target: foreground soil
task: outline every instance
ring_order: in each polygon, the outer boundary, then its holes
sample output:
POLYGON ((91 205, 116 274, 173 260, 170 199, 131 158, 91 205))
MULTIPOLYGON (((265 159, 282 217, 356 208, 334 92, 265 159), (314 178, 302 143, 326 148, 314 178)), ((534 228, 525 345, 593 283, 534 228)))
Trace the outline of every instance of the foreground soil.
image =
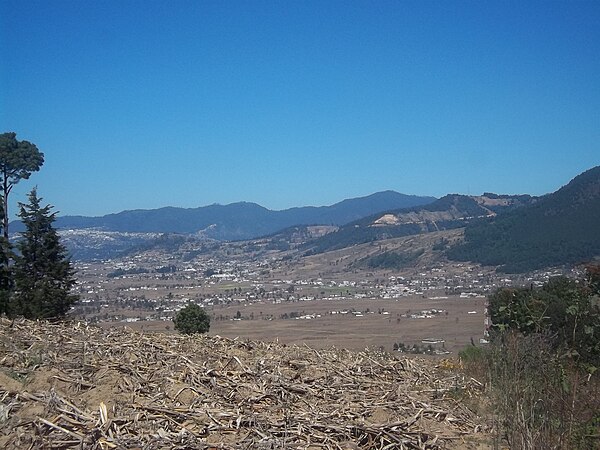
POLYGON ((157 449, 389 449, 488 448, 485 422, 457 399, 468 397, 477 389, 476 383, 447 368, 452 362, 391 357, 387 354, 369 351, 358 352, 229 339, 216 336, 187 336, 153 333, 141 333, 125 329, 102 329, 77 323, 54 324, 0 319, 0 448, 157 449))

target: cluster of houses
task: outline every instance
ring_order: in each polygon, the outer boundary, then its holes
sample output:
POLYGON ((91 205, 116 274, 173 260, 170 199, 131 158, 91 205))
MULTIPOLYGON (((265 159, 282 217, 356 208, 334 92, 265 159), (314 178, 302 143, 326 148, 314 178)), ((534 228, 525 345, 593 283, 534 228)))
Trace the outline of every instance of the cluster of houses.
MULTIPOLYGON (((323 275, 313 278, 276 277, 275 270, 281 262, 273 259, 232 258, 228 257, 218 258, 213 257, 195 258, 185 261, 159 253, 147 253, 96 263, 77 263, 78 282, 75 290, 82 299, 73 312, 92 321, 121 321, 129 323, 144 320, 170 321, 177 312, 191 301, 209 308, 224 305, 246 305, 257 303, 309 302, 319 300, 401 299, 407 297, 423 297, 433 299, 444 299, 454 295, 460 298, 484 297, 499 287, 517 285, 539 285, 561 271, 550 271, 524 276, 501 276, 491 271, 460 263, 401 274, 391 272, 358 276, 352 273, 338 274, 330 278, 323 275)), ((445 311, 433 309, 411 314, 407 318, 424 319, 445 313, 445 311)), ((348 310, 331 310, 330 314, 349 314, 357 318, 373 312, 348 310)), ((319 318, 317 314, 307 314, 297 320, 313 320, 319 318)))

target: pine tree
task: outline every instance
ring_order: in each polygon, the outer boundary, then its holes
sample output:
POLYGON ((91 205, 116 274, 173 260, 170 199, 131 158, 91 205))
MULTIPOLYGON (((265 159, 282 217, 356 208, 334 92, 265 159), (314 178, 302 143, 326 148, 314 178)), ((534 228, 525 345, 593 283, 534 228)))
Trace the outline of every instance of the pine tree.
POLYGON ((22 315, 30 319, 63 317, 77 300, 78 296, 71 294, 71 289, 75 283, 74 270, 68 257, 66 249, 61 243, 57 232, 53 227, 56 213, 51 212, 51 205, 41 207, 41 200, 38 196, 35 187, 28 196, 29 204, 19 203, 20 211, 19 216, 26 228, 16 246, 19 254, 15 257, 14 272, 15 290, 12 302, 11 315, 22 315))
POLYGON ((8 264, 12 256, 11 245, 3 236, 0 236, 0 315, 5 314, 10 315, 10 296, 12 289, 13 282, 12 275, 12 267, 8 264))
POLYGON ((44 154, 39 151, 35 144, 27 141, 17 141, 15 132, 9 132, 0 134, 0 190, 2 193, 2 225, 4 237, 8 242, 9 236, 9 229, 8 198, 14 186, 22 179, 28 179, 32 173, 38 171, 44 162, 44 154))

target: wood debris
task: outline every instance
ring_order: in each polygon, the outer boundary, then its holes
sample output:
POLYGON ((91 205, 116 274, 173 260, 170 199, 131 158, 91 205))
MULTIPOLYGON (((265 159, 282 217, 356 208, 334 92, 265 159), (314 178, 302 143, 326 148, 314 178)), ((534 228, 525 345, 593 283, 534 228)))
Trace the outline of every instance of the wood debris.
POLYGON ((434 361, 398 358, 376 351, 355 352, 337 349, 321 350, 263 342, 254 342, 203 335, 145 334, 122 329, 105 330, 80 323, 49 323, 0 319, 0 448, 147 449, 415 449, 468 448, 474 437, 484 436, 485 424, 452 395, 458 391, 477 390, 478 386, 454 372, 436 369, 434 361))

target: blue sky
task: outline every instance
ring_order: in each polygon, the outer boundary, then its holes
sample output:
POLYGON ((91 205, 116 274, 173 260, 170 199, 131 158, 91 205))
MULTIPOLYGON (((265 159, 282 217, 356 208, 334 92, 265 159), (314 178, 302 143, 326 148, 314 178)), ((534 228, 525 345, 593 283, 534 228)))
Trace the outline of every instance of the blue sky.
POLYGON ((193 1, 121 0, 0 1, 0 132, 15 131, 18 137, 36 143, 47 159, 43 169, 16 187, 12 205, 36 184, 41 196, 63 214, 99 215, 129 209, 253 201, 274 210, 303 205, 322 205, 387 189, 409 194, 441 196, 450 193, 479 194, 483 192, 543 194, 554 191, 577 174, 600 163, 600 1, 525 2, 493 1, 193 1))

